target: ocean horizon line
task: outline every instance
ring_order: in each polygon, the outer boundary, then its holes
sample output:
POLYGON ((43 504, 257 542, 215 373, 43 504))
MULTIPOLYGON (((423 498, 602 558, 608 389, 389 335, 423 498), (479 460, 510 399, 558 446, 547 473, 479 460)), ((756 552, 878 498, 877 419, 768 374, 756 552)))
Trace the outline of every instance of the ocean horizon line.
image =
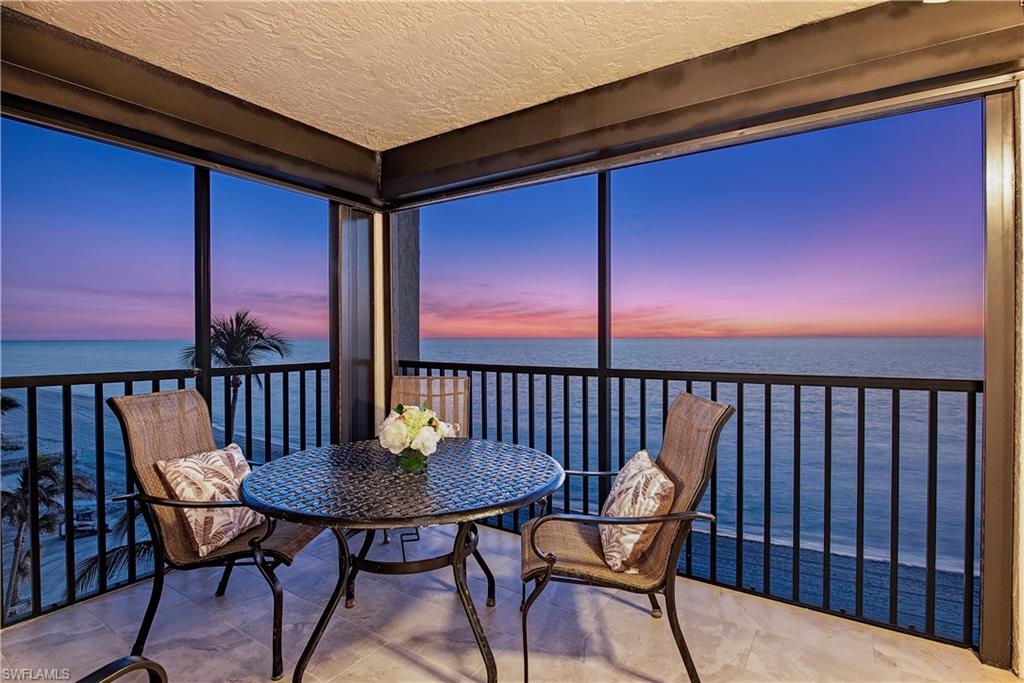
MULTIPOLYGON (((913 334, 841 335, 775 335, 709 336, 705 335, 691 336, 682 335, 674 336, 629 336, 613 335, 612 340, 658 341, 663 340, 691 340, 695 341, 740 340, 805 339, 809 340, 826 339, 848 339, 852 340, 873 339, 981 339, 983 334, 913 334)), ((1 343, 51 343, 82 342, 105 343, 128 342, 170 342, 193 343, 195 338, 185 337, 155 337, 147 338, 0 338, 1 343)), ((452 341, 457 340, 480 341, 524 341, 528 340, 547 341, 597 341, 598 337, 561 336, 430 336, 420 335, 420 341, 452 341)), ((330 337, 315 337, 295 336, 289 338, 294 341, 328 341, 330 337)))

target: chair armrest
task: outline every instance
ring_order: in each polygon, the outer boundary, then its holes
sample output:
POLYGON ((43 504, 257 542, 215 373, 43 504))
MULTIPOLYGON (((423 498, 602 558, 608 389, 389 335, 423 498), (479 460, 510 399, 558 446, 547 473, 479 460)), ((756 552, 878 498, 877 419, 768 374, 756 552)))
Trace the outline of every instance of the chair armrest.
POLYGON ((600 477, 613 477, 618 475, 619 471, 592 471, 570 470, 564 470, 566 476, 600 477))
POLYGON ((712 514, 696 511, 682 511, 682 512, 646 517, 613 517, 567 513, 557 513, 538 518, 530 531, 530 546, 535 555, 549 564, 554 564, 555 556, 550 553, 543 553, 537 545, 536 534, 540 527, 547 523, 556 522, 570 522, 596 525, 600 524, 621 525, 643 524, 701 520, 705 521, 714 522, 715 518, 712 514))
POLYGON ((139 671, 143 671, 147 673, 149 683, 168 683, 166 673, 162 666, 144 657, 138 656, 127 656, 106 665, 81 679, 77 683, 109 683, 128 674, 139 671))
POLYGON ((149 496, 141 493, 136 492, 134 493, 118 495, 113 497, 111 501, 118 502, 133 500, 141 503, 158 506, 163 506, 177 508, 200 508, 204 509, 219 508, 244 507, 244 503, 239 500, 213 501, 186 501, 149 496))
POLYGON ((263 462, 259 462, 247 459, 246 461, 250 466, 251 468, 261 466, 267 463, 263 462))

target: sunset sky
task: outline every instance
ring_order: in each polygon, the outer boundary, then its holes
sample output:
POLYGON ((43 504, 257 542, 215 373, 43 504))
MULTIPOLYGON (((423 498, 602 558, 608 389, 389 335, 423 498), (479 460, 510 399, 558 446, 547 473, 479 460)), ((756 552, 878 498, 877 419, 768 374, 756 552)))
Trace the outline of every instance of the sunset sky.
MULTIPOLYGON (((975 102, 653 163, 613 172, 613 329, 618 337, 973 335, 981 334, 984 236, 981 105, 975 102)), ((193 336, 192 265, 192 168, 182 164, 4 119, 2 126, 2 338, 7 339, 184 339, 193 336)), ((596 331, 596 178, 590 176, 426 207, 421 214, 421 332, 424 337, 593 337, 596 331)), ((323 200, 215 173, 213 179, 213 311, 222 314, 244 306, 296 339, 327 336, 327 204, 323 200)))
MULTIPOLYGON (((970 103, 667 160, 616 171, 612 175, 612 284, 613 334, 618 337, 884 336, 976 335, 981 334, 984 236, 981 104, 970 103)), ((590 176, 429 207, 422 211, 421 332, 424 337, 589 337, 596 332, 596 179, 590 176)))
MULTIPOLYGON (((7 339, 188 339, 194 335, 193 270, 193 168, 163 159, 4 119, 2 123, 2 338, 7 339)), ((215 314, 246 308, 294 338, 327 337, 328 221, 327 201, 214 172, 212 179, 212 309, 215 314)))

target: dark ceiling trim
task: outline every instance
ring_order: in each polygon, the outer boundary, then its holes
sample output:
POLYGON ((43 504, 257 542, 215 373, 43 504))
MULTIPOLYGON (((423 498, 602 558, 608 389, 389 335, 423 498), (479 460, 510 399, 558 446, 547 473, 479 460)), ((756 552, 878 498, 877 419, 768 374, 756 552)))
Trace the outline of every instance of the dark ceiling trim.
POLYGON ((261 176, 371 206, 379 206, 379 155, 371 150, 283 116, 4 7, 2 11, 2 71, 0 75, 5 113, 57 126, 75 128, 178 155, 261 176), (100 125, 96 132, 89 125, 100 125))
POLYGON ((982 2, 935 4, 898 2, 878 5, 669 66, 384 152, 382 158, 381 196, 391 206, 422 202, 527 177, 719 134, 1006 73, 1024 68, 1024 12, 1016 2, 982 2))

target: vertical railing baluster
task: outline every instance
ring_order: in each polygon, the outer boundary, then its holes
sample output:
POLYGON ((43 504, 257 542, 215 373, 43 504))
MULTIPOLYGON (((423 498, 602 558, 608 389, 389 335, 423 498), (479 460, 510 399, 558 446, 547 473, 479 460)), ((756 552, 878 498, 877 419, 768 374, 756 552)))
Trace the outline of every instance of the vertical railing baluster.
MULTIPOLYGON (((592 470, 589 459, 589 378, 585 375, 581 375, 581 393, 582 407, 581 422, 582 439, 581 470, 588 471, 592 470)), ((583 477, 583 513, 588 515, 590 508, 590 482, 589 477, 583 477)))
POLYGON ((619 470, 625 465, 625 383, 625 378, 621 376, 618 379, 618 458, 619 470))
MULTIPOLYGON (((41 614, 41 571, 40 508, 38 454, 38 412, 36 387, 28 387, 27 392, 27 439, 30 516, 31 573, 32 581, 31 591, 32 615, 41 614)), ((6 610, 11 607, 5 604, 6 610)))
POLYGON ((322 447, 322 395, 323 391, 322 382, 322 370, 318 369, 315 372, 314 386, 315 394, 314 410, 315 424, 315 443, 317 447, 322 447))
POLYGON ((744 383, 737 383, 737 397, 736 414, 737 424, 736 459, 736 524, 735 537, 736 587, 744 587, 744 564, 743 560, 744 552, 744 481, 745 477, 744 462, 744 383))
POLYGON ((864 543, 865 531, 864 527, 865 485, 865 389, 862 387, 857 389, 857 439, 856 462, 856 536, 855 614, 859 616, 863 615, 864 573, 864 543))
POLYGON ((800 597, 801 500, 801 385, 794 385, 793 424, 794 431, 793 442, 793 498, 792 523, 793 527, 792 538, 792 597, 793 601, 799 601, 800 597))
POLYGON ((640 421, 639 448, 642 450, 646 448, 647 420, 647 389, 646 378, 640 378, 640 421))
POLYGON ((473 416, 474 410, 474 404, 473 397, 475 394, 472 389, 473 385, 473 372, 468 370, 466 371, 471 397, 468 403, 467 420, 468 424, 466 427, 468 436, 472 438, 475 432, 473 424, 474 424, 473 416))
POLYGON ((497 441, 503 441, 503 425, 504 421, 503 408, 503 373, 499 371, 495 373, 496 377, 495 389, 496 409, 496 416, 495 418, 497 441))
POLYGON ((151 393, 158 393, 161 391, 160 384, 160 379, 153 379, 151 383, 151 393))
POLYGON ((231 378, 229 374, 225 374, 223 378, 223 410, 224 442, 226 446, 234 438, 233 427, 233 417, 231 413, 231 378))
POLYGON ((244 377, 244 383, 245 395, 244 400, 245 422, 245 453, 247 458, 254 458, 253 450, 253 429, 252 374, 248 371, 244 377))
MULTIPOLYGON (((693 562, 692 533, 687 535, 687 536, 684 548, 685 566, 685 573, 688 577, 692 575, 693 562)), ((685 385, 685 392, 692 395, 693 389, 692 380, 686 380, 685 385)))
MULTIPOLYGON (((572 469, 570 455, 570 401, 569 397, 570 389, 569 375, 563 373, 562 377, 563 397, 563 441, 562 464, 564 469, 572 469)), ((566 477, 563 486, 563 504, 564 512, 569 512, 570 508, 571 488, 568 476, 566 477)))
POLYGON ((178 390, 184 390, 186 387, 186 382, 184 377, 178 377, 176 386, 178 390))
POLYGON ((307 409, 306 370, 298 370, 299 384, 299 449, 304 451, 307 447, 307 409))
MULTIPOLYGON (((519 392, 518 379, 519 373, 512 371, 511 376, 512 402, 512 440, 513 444, 519 444, 519 392)), ((532 448, 532 439, 530 444, 532 448)))
POLYGON ((553 450, 553 441, 552 428, 553 422, 552 409, 552 375, 549 373, 545 373, 545 439, 546 453, 552 454, 553 450))
POLYGON ((94 409, 95 467, 95 493, 97 512, 97 535, 98 593, 104 593, 107 589, 107 540, 105 470, 104 398, 103 383, 96 382, 94 386, 94 409))
POLYGON ((290 419, 289 396, 289 372, 284 370, 281 374, 282 400, 282 451, 283 455, 288 455, 290 451, 290 419))
POLYGON ((772 392, 772 384, 764 384, 764 464, 763 499, 764 503, 763 518, 763 569, 762 573, 763 589, 766 595, 771 595, 771 552, 772 548, 771 523, 771 458, 772 392))
POLYGON ((668 380, 661 380, 662 390, 661 398, 662 408, 662 434, 664 435, 667 424, 668 412, 670 407, 669 402, 669 385, 668 380))
POLYGON ((65 535, 64 534, 65 548, 66 595, 68 604, 74 603, 76 598, 75 575, 74 497, 73 481, 74 481, 72 401, 71 385, 65 383, 62 387, 62 425, 63 447, 63 504, 65 535))
POLYGON ((968 392, 966 398, 967 432, 966 436, 965 511, 964 582, 962 643, 973 644, 974 583, 975 503, 976 471, 976 423, 977 419, 976 408, 976 393, 968 392))
POLYGON ((891 393, 891 451, 890 474, 890 537, 889 592, 889 609, 888 620, 890 625, 896 625, 898 620, 899 552, 899 501, 900 479, 900 393, 898 389, 893 389, 891 393))
POLYGON ((264 449, 264 462, 270 462, 273 456, 272 451, 272 428, 271 405, 271 378, 270 374, 265 372, 263 375, 263 385, 262 390, 264 401, 264 438, 265 442, 264 449))
POLYGON ((536 379, 534 374, 531 373, 527 375, 529 384, 528 389, 528 400, 529 404, 528 415, 528 441, 529 447, 536 448, 536 392, 535 387, 536 379))
MULTIPOLYGON (((125 501, 126 506, 127 530, 126 539, 128 551, 127 573, 129 584, 137 579, 136 554, 135 503, 130 498, 125 501)), ((125 458, 125 492, 130 495, 135 490, 131 464, 126 453, 125 458)), ((125 381, 123 387, 123 396, 131 396, 133 392, 133 385, 132 381, 125 381)))
POLYGON ((824 407, 823 466, 824 470, 823 481, 823 556, 822 599, 823 609, 830 609, 831 583, 831 517, 832 455, 832 386, 826 386, 824 392, 824 407))
MULTIPOLYGON (((718 468, 717 457, 712 468, 712 473, 710 485, 710 513, 717 519, 710 524, 709 553, 709 573, 711 581, 717 581, 717 564, 718 528, 717 524, 718 506, 718 468)), ((663 433, 667 415, 667 392, 663 390, 662 398, 663 402, 663 433)), ((717 382, 713 381, 710 384, 710 399, 717 402, 717 382)), ((663 380, 663 388, 665 384, 663 380)))
POLYGON ((487 371, 481 371, 481 438, 488 439, 488 390, 487 371))
POLYGON ((934 635, 935 629, 936 565, 937 505, 937 461, 938 439, 938 391, 930 390, 928 396, 928 432, 927 465, 928 476, 927 483, 927 523, 925 609, 925 632, 934 635))

